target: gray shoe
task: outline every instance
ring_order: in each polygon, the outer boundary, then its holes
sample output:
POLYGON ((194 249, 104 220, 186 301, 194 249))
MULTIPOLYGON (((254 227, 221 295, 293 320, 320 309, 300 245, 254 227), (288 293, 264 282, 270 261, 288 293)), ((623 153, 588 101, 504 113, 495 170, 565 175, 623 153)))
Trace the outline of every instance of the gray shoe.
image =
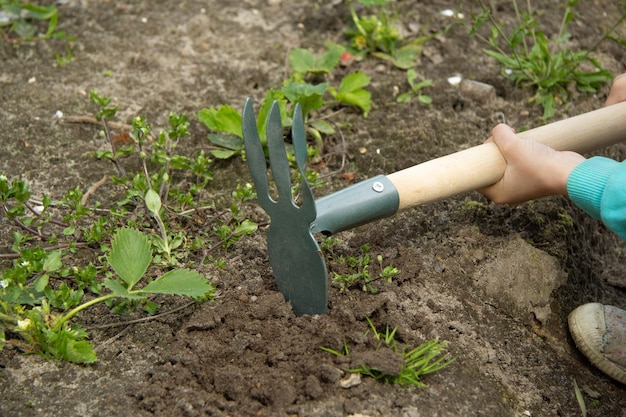
POLYGON ((570 313, 568 321, 570 332, 578 348, 590 361, 596 367, 612 378, 626 385, 626 311, 615 307, 596 303, 590 303, 578 307, 570 313))

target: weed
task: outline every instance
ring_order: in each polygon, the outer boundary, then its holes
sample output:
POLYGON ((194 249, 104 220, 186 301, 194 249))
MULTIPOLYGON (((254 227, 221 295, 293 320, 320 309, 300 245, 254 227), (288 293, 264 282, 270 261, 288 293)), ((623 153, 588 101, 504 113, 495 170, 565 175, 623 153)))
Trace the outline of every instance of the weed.
POLYGON ((378 263, 378 275, 372 274, 370 269, 373 263, 373 259, 370 253, 371 245, 365 245, 361 247, 361 256, 340 256, 336 261, 337 265, 342 265, 355 272, 340 274, 334 271, 332 282, 337 285, 341 291, 345 291, 355 286, 359 285, 364 292, 377 293, 378 289, 372 284, 379 279, 384 279, 387 283, 391 283, 393 278, 398 275, 400 271, 396 268, 390 265, 384 266, 382 255, 378 255, 376 259, 378 263))
POLYGON ((343 78, 338 89, 329 86, 329 90, 334 99, 339 103, 351 105, 361 108, 364 113, 364 117, 366 117, 371 109, 371 93, 364 88, 369 85, 371 78, 362 72, 355 72, 350 74, 349 74, 343 78))
MULTIPOLYGON (((359 71, 348 74, 341 79, 339 86, 335 87, 319 79, 329 75, 338 65, 345 48, 339 45, 332 45, 318 58, 308 50, 297 48, 290 51, 288 58, 292 71, 280 89, 271 89, 267 91, 259 109, 257 117, 257 128, 262 145, 266 146, 267 141, 265 127, 267 116, 273 103, 278 102, 280 109, 282 127, 287 128, 292 125, 293 110, 298 103, 301 107, 307 131, 315 140, 319 151, 322 147, 322 135, 331 135, 335 133, 333 126, 323 118, 317 119, 311 118, 311 114, 328 106, 351 106, 359 108, 366 118, 372 107, 371 93, 365 89, 369 85, 370 77, 359 71)), ((228 105, 221 105, 200 110, 198 118, 210 131, 207 137, 215 148, 210 152, 215 158, 226 159, 243 154, 244 146, 241 125, 242 116, 239 111, 228 105)))
POLYGON ((55 53, 55 59, 58 66, 63 66, 69 63, 73 60, 74 56, 72 48, 68 46, 66 46, 64 56, 63 54, 55 53))
POLYGON ((412 68, 406 71, 407 81, 411 89, 410 91, 401 94, 396 98, 397 102, 402 103, 409 103, 415 96, 421 103, 428 104, 432 103, 431 97, 421 93, 422 89, 433 84, 431 79, 425 79, 421 81, 416 82, 418 75, 416 71, 412 68))
POLYGON ((309 50, 301 48, 295 48, 289 52, 288 59, 293 72, 290 78, 296 81, 304 82, 307 75, 320 76, 325 76, 329 74, 338 66, 345 49, 339 45, 333 45, 318 58, 309 50))
POLYGON ((355 0, 364 6, 366 10, 373 13, 368 15, 364 14, 358 14, 354 6, 354 0, 349 0, 350 11, 353 27, 347 30, 346 34, 350 40, 350 51, 359 56, 371 55, 388 61, 400 69, 408 69, 414 66, 417 59, 422 50, 422 44, 430 39, 435 35, 419 37, 409 42, 403 42, 399 33, 397 13, 392 10, 390 0, 355 0))
POLYGON ((76 39, 66 35, 63 31, 57 31, 58 17, 58 12, 55 6, 40 6, 29 3, 25 3, 19 0, 0 0, 0 28, 4 27, 8 28, 8 33, 16 35, 18 38, 6 38, 13 43, 34 41, 39 39, 58 38, 72 41, 76 39), (47 22, 47 28, 44 34, 37 34, 37 28, 33 21, 47 22))
MULTIPOLYGON (((390 384, 411 385, 422 387, 426 386, 421 380, 422 376, 441 370, 454 362, 457 358, 449 358, 444 353, 447 346, 445 342, 440 342, 435 339, 429 341, 416 347, 408 349, 406 348, 400 349, 396 340, 396 328, 391 329, 387 325, 384 333, 378 331, 372 321, 367 317, 369 328, 367 333, 372 332, 375 339, 379 342, 376 351, 383 347, 389 349, 393 352, 401 354, 403 361, 401 368, 393 375, 361 362, 358 368, 348 369, 347 372, 361 374, 390 384)), ((345 341, 342 352, 325 347, 321 347, 321 349, 337 356, 348 356, 350 351, 345 341)))
POLYGON ((108 126, 108 121, 115 117, 119 109, 119 105, 111 106, 111 98, 101 95, 93 89, 89 95, 90 101, 98 107, 98 109, 95 114, 96 120, 102 123, 104 134, 107 139, 110 146, 111 150, 97 153, 98 158, 103 158, 110 159, 115 165, 119 173, 122 177, 126 176, 125 170, 119 162, 119 157, 122 155, 133 151, 123 149, 117 150, 114 143, 111 133, 108 126))
MULTIPOLYGON (((122 228, 116 232, 111 243, 111 249, 106 257, 107 264, 118 277, 108 277, 103 283, 108 293, 83 302, 84 288, 94 288, 95 270, 92 266, 81 271, 73 270, 80 278, 76 280, 77 289, 72 289, 64 282, 55 287, 49 282, 55 273, 62 277, 70 271, 63 272, 61 250, 47 253, 40 248, 33 251, 24 251, 12 268, 3 272, 0 289, 0 320, 2 324, 0 339, 5 343, 12 343, 26 351, 36 353, 48 358, 79 363, 91 363, 97 360, 93 347, 87 340, 88 334, 80 325, 70 323, 71 319, 86 308, 113 299, 119 299, 147 303, 147 295, 162 294, 180 295, 201 298, 212 297, 215 289, 201 274, 185 269, 172 270, 153 280, 143 279, 152 261, 152 257, 149 240, 144 234, 134 229, 122 228), (134 288, 142 279, 148 282, 141 288, 134 288), (11 339, 19 335, 19 340, 11 339), (62 312, 56 313, 53 308, 62 312)), ((95 287, 98 294, 103 287, 95 287)))
POLYGON ((584 399, 583 395, 578 385, 576 380, 574 379, 573 381, 575 396, 579 405, 581 412, 582 417, 587 417, 587 408, 584 399))
MULTIPOLYGON (((149 314, 155 314, 159 305, 151 299, 154 294, 188 295, 200 300, 211 298, 214 289, 201 274, 186 269, 161 270, 185 260, 188 266, 194 263, 186 258, 199 251, 204 257, 215 249, 232 247, 242 236, 257 231, 257 224, 247 218, 242 206, 255 198, 251 185, 237 186, 231 206, 191 235, 187 228, 194 220, 203 225, 206 220, 195 211, 214 209, 213 204, 198 208, 197 195, 212 178, 212 160, 199 150, 192 158, 177 153, 179 142, 188 135, 188 120, 184 115, 170 114, 168 127, 152 138, 152 129, 143 117, 134 117, 127 136, 133 140, 123 156, 138 156, 141 163, 141 172, 113 178, 113 185, 125 187, 125 198, 106 210, 97 202, 87 207, 87 198, 93 190, 83 193, 79 187, 72 188, 58 202, 45 195, 39 201, 33 200, 27 183, 21 180, 10 180, 0 173, 0 209, 15 227, 12 253, 0 254, 0 258, 13 259, 13 266, 3 270, 0 276, 0 349, 6 344, 14 345, 26 352, 38 353, 48 358, 85 363, 94 362, 96 358, 86 331, 71 321, 77 314, 94 304, 103 303, 114 313, 127 313, 140 306, 149 314), (80 265, 64 266, 80 247, 87 253, 99 250, 98 261, 80 265), (155 221, 157 233, 144 233, 138 229, 152 229, 147 213, 155 221), (146 278, 146 271, 151 264, 151 274, 154 278, 146 278), (50 245, 46 247, 36 243, 36 238, 50 245), (217 238, 218 242, 206 249, 217 238)), ((116 116, 118 109, 108 98, 93 91, 89 99, 98 106, 96 117, 105 128, 105 136, 111 137, 108 124, 116 116)), ((110 139, 111 149, 95 155, 113 160, 125 172, 116 156, 121 155, 110 139)))
POLYGON ((602 40, 609 39, 615 29, 626 17, 626 12, 622 15, 618 22, 587 50, 572 50, 567 46, 571 35, 568 31, 568 26, 574 18, 574 8, 579 0, 571 0, 567 2, 557 37, 549 38, 539 27, 539 23, 536 17, 537 13, 528 3, 528 10, 522 11, 518 8, 517 1, 512 0, 516 12, 518 25, 507 36, 503 24, 497 22, 490 10, 483 2, 479 0, 480 12, 473 16, 473 23, 470 33, 477 36, 490 46, 483 52, 496 59, 502 66, 502 74, 513 81, 516 85, 535 88, 536 92, 533 101, 543 107, 543 119, 553 117, 557 105, 564 103, 568 100, 568 87, 572 82, 581 92, 592 93, 612 79, 612 74, 593 58, 592 53, 602 40), (479 34, 479 30, 488 21, 491 26, 490 34, 486 37, 479 34), (593 70, 585 70, 584 64, 590 65, 593 70))

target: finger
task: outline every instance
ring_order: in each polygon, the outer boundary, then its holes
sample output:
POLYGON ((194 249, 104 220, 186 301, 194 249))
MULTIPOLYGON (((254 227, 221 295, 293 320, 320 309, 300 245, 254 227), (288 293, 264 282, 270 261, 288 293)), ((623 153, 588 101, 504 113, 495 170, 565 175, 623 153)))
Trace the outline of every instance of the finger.
POLYGON ((621 102, 626 100, 626 73, 618 75, 614 78, 609 95, 604 105, 607 106, 621 102))

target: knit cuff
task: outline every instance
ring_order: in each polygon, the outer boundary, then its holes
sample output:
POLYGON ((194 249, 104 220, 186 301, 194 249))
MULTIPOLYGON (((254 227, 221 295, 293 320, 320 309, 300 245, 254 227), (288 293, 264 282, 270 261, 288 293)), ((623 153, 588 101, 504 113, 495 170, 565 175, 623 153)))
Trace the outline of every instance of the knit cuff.
POLYGON ((575 167, 568 177, 567 190, 570 199, 579 207, 592 217, 598 220, 600 219, 600 209, 603 192, 606 184, 613 171, 619 164, 617 161, 603 157, 593 157, 583 162, 575 167))

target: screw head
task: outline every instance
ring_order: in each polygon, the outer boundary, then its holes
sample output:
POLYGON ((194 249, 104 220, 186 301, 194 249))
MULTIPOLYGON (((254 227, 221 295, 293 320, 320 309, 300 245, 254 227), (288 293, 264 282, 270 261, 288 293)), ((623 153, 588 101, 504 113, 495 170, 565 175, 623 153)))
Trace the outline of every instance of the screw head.
POLYGON ((380 193, 384 191, 384 184, 381 182, 377 181, 372 184, 372 189, 376 192, 380 193))

